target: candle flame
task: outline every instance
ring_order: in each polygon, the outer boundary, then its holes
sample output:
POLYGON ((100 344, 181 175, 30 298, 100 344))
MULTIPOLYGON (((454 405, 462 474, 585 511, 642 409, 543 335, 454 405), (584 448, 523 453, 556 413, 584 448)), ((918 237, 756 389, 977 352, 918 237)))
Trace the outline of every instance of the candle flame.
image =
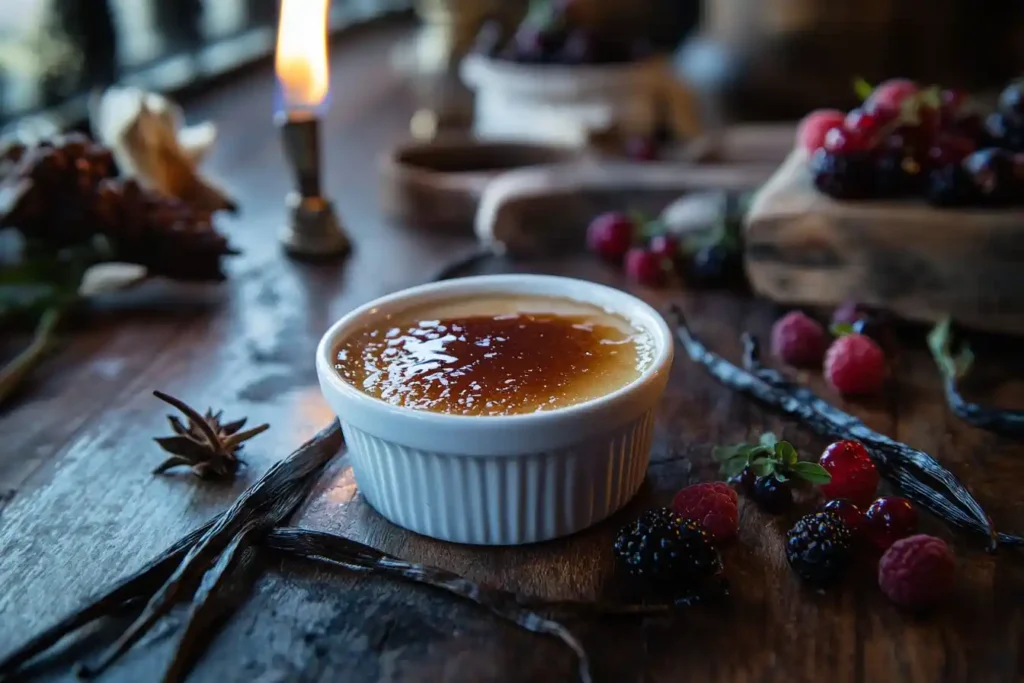
POLYGON ((282 88, 284 103, 287 108, 315 108, 324 101, 328 93, 329 77, 327 58, 327 21, 329 0, 282 0, 276 46, 275 69, 282 88))

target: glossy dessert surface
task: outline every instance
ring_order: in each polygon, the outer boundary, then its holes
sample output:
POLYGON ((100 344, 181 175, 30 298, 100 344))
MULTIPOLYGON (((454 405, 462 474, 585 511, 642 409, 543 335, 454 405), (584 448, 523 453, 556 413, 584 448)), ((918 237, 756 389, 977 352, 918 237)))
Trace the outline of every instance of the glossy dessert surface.
POLYGON ((423 304, 378 319, 345 335, 334 347, 334 368, 341 378, 364 393, 394 405, 452 415, 497 416, 523 414, 566 407, 604 396, 633 382, 653 363, 655 345, 649 335, 626 319, 590 304, 563 298, 527 295, 476 295, 423 304))

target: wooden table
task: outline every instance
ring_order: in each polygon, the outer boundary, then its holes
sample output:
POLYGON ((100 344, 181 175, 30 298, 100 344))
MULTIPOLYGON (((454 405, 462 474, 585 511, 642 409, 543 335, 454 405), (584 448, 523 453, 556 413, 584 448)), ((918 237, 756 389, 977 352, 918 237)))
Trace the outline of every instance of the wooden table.
MULTIPOLYGON (((409 37, 408 28, 391 26, 346 37, 335 49, 332 110, 325 123, 329 186, 358 249, 344 267, 299 265, 281 256, 276 239, 287 181, 272 117, 270 69, 258 68, 187 104, 191 116, 216 120, 223 134, 210 167, 242 201, 244 215, 226 226, 245 254, 232 263, 230 281, 221 288, 169 292, 175 303, 131 313, 100 312, 46 368, 19 404, 0 418, 0 654, 226 507, 268 467, 332 418, 315 385, 314 345, 331 320, 373 297, 429 279, 441 265, 474 248, 471 238, 428 234, 383 221, 376 205, 375 156, 406 135, 413 90, 390 66, 385 50, 409 37), (273 426, 246 449, 250 467, 230 486, 204 484, 188 476, 151 476, 160 454, 150 438, 166 432, 166 407, 150 395, 153 388, 273 426)), ((594 657, 595 680, 609 682, 690 681, 738 682, 1020 681, 1024 675, 1024 557, 1018 550, 990 556, 929 518, 924 529, 955 541, 960 571, 956 592, 939 612, 921 619, 904 615, 881 597, 869 559, 838 589, 820 594, 803 588, 785 564, 781 539, 790 519, 770 518, 742 499, 740 539, 723 552, 734 595, 724 608, 696 608, 671 621, 624 618, 569 622, 594 657)), ((287 561, 270 567, 252 597, 217 636, 191 681, 351 681, 573 681, 575 658, 556 641, 515 630, 475 607, 422 587, 287 561)), ((451 545, 412 535, 384 521, 362 500, 344 455, 339 456, 293 523, 347 535, 408 559, 434 564, 510 590, 541 597, 591 599, 606 594, 612 578, 611 540, 617 527, 646 506, 663 503, 685 484, 717 478, 710 449, 774 430, 813 456, 826 442, 733 394, 680 355, 660 411, 649 481, 630 509, 575 537, 530 547, 481 549, 451 545)), ((891 393, 881 402, 852 406, 871 426, 933 453, 968 484, 998 524, 1009 531, 1024 531, 1024 453, 1021 446, 962 425, 945 410, 933 365, 918 342, 899 359, 891 393)), ((741 329, 764 333, 774 315, 770 306, 729 294, 629 288, 658 306, 674 301, 684 304, 700 336, 735 359, 741 329)), ((166 627, 142 642, 103 681, 157 681, 173 642, 166 627)), ((569 274, 628 287, 617 272, 582 257, 517 265, 522 270, 569 274)), ((1013 375, 1012 354, 996 345, 981 354, 981 364, 1000 380, 1013 375)), ((1024 399, 1020 383, 1004 382, 985 398, 1011 405, 1024 399)), ((47 680, 68 680, 74 650, 39 674, 47 680)), ((805 378, 815 389, 826 392, 818 376, 805 378)))

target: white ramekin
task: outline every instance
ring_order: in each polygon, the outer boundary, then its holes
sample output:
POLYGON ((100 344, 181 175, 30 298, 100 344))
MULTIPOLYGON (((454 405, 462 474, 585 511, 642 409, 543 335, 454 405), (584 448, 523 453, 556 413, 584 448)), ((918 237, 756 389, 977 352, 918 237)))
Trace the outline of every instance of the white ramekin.
POLYGON ((342 423, 357 484, 369 503, 392 522, 426 536, 460 543, 502 545, 537 542, 573 533, 600 521, 622 507, 636 492, 646 475, 656 406, 667 382, 673 356, 672 336, 663 318, 646 303, 622 291, 582 280, 538 275, 503 275, 464 278, 414 287, 371 302, 347 314, 327 331, 317 348, 316 367, 323 395, 342 423), (408 307, 465 295, 498 293, 556 296, 593 304, 629 319, 653 337, 656 354, 650 367, 635 381, 606 396, 566 408, 513 416, 453 416, 397 407, 367 395, 341 379, 334 369, 333 350, 337 341, 356 328, 408 307))

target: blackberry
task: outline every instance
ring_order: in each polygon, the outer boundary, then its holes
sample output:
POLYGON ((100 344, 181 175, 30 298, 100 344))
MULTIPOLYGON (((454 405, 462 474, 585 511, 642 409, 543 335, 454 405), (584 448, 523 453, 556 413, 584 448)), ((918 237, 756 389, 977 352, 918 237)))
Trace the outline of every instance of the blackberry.
POLYGON ((697 522, 682 518, 667 507, 647 511, 639 519, 621 528, 614 544, 615 555, 628 574, 645 582, 649 588, 659 593, 685 594, 718 576, 722 570, 721 560, 708 535, 697 522))
POLYGON ((990 205, 1002 205, 1012 201, 1014 193, 1014 164, 1012 155, 1004 149, 994 148, 986 148, 973 153, 964 159, 962 166, 970 178, 983 203, 990 205))
POLYGON ((700 287, 710 287, 723 286, 739 279, 742 272, 742 260, 738 251, 730 248, 724 244, 713 244, 698 249, 690 258, 685 268, 684 277, 688 284, 700 287))
POLYGON ((926 184, 927 176, 919 162, 911 155, 902 150, 890 150, 882 154, 876 162, 875 187, 877 197, 902 197, 919 194, 926 184))
POLYGON ((821 192, 838 199, 861 199, 870 197, 874 190, 874 167, 869 154, 865 152, 855 152, 839 154, 827 151, 823 147, 813 154, 810 164, 814 184, 821 192))
POLYGON ((779 480, 773 475, 756 478, 752 492, 752 497, 762 510, 771 514, 779 514, 786 511, 793 503, 792 491, 788 483, 779 480))
POLYGON ((786 540, 786 556, 790 565, 800 578, 812 584, 821 585, 829 583, 842 573, 851 557, 853 545, 852 534, 835 512, 818 512, 801 517, 787 533, 786 540))
POLYGON ((960 163, 952 163, 933 170, 929 173, 928 201, 935 206, 957 207, 977 205, 981 202, 981 198, 970 176, 960 163))
POLYGON ((1001 112, 996 112, 989 115, 985 121, 985 132, 982 143, 989 146, 997 147, 1016 152, 1024 152, 1024 120, 1019 120, 1012 118, 1001 112))

